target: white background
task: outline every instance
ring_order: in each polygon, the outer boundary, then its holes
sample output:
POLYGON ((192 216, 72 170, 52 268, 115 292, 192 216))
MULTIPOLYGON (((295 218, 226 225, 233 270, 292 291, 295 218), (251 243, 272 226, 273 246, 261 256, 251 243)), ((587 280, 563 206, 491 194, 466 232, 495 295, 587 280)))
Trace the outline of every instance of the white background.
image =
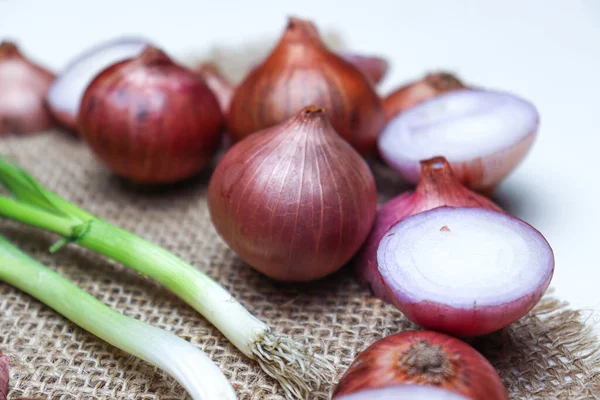
POLYGON ((600 310, 600 160, 600 0, 556 0, 450 1, 444 0, 374 1, 237 1, 231 0, 187 1, 165 0, 158 1, 104 0, 100 1, 62 0, 0 0, 0 37, 17 40, 25 52, 53 69, 61 68, 73 56, 93 43, 124 34, 140 34, 146 36, 177 58, 200 53, 215 45, 241 45, 250 40, 276 37, 284 27, 286 16, 291 14, 312 19, 324 30, 336 30, 343 34, 344 42, 353 49, 386 55, 394 66, 381 88, 384 92, 398 84, 433 69, 442 68, 455 71, 467 81, 477 85, 511 91, 532 101, 540 110, 541 126, 539 138, 528 158, 500 187, 497 194, 510 211, 537 227, 547 238, 555 250, 557 264, 553 283, 558 295, 578 308, 600 310))

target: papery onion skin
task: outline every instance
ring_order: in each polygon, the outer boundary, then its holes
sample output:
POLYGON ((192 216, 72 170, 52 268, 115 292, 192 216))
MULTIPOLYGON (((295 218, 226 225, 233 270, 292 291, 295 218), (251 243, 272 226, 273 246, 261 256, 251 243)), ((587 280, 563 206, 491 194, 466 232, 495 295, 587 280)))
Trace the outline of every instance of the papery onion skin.
POLYGON ((194 69, 205 81, 206 83, 215 95, 219 102, 219 104, 224 115, 229 111, 229 107, 234 93, 235 88, 233 84, 222 74, 217 65, 211 62, 207 62, 200 65, 194 69))
POLYGON ((317 30, 312 23, 295 18, 290 18, 288 25, 280 41, 272 52, 261 65, 253 69, 236 90, 232 100, 228 117, 228 129, 235 140, 239 140, 255 132, 280 123, 294 116, 304 107, 311 104, 326 109, 333 128, 360 153, 364 155, 374 153, 377 136, 386 124, 381 101, 368 79, 353 65, 336 54, 328 50, 318 36, 317 30))
POLYGON ((341 52, 339 55, 354 65, 374 84, 378 84, 384 78, 388 71, 389 67, 389 62, 382 57, 372 56, 348 52, 341 52))
POLYGON ((338 269, 354 255, 367 236, 376 212, 376 192, 374 179, 367 165, 357 152, 334 131, 323 110, 315 107, 307 107, 290 120, 252 135, 233 146, 218 164, 209 184, 208 201, 211 217, 218 233, 238 255, 257 270, 272 278, 284 281, 307 281, 320 278, 338 269))
POLYGON ((452 169, 445 157, 435 157, 428 160, 421 161, 421 174, 419 183, 415 190, 401 194, 385 203, 378 211, 370 233, 354 263, 358 279, 369 286, 374 295, 383 300, 392 303, 392 298, 378 271, 377 256, 377 250, 380 241, 388 230, 395 224, 409 216, 441 206, 485 208, 501 212, 500 208, 489 199, 468 189, 459 182, 453 173, 452 169))
MULTIPOLYGON (((461 337, 472 337, 484 335, 502 329, 526 315, 538 303, 549 286, 554 272, 554 257, 552 249, 541 233, 526 223, 507 214, 484 208, 460 207, 448 207, 444 206, 420 213, 404 219, 387 231, 378 248, 378 262, 383 284, 388 290, 388 299, 410 320, 424 328, 446 333, 461 337), (402 224, 419 220, 418 226, 426 223, 425 219, 437 215, 448 216, 442 213, 460 213, 460 220, 466 220, 468 213, 477 215, 478 224, 489 218, 494 218, 495 223, 499 223, 498 218, 508 221, 511 220, 520 226, 513 228, 531 235, 535 235, 540 247, 531 247, 530 253, 539 253, 541 272, 533 279, 535 286, 528 287, 528 291, 518 297, 511 293, 508 287, 501 289, 500 298, 491 304, 486 304, 480 297, 474 296, 467 306, 456 301, 429 300, 436 295, 422 293, 417 285, 399 288, 390 281, 390 271, 383 269, 387 266, 382 264, 382 259, 388 251, 394 252, 395 248, 387 249, 385 240, 393 237, 399 239, 398 230, 402 224)), ((447 225, 439 229, 451 232, 447 225)), ((523 282, 510 282, 510 285, 518 285, 523 282)), ((458 235, 468 234, 463 230, 458 235)), ((444 288, 442 286, 439 293, 443 293, 444 288)))
POLYGON ((79 132, 102 162, 118 175, 140 183, 154 184, 175 182, 191 177, 205 167, 216 151, 220 141, 224 120, 216 98, 205 83, 191 71, 176 64, 160 50, 149 47, 139 57, 111 66, 96 77, 85 92, 78 121, 79 132))
POLYGON ((54 123, 44 103, 44 99, 49 87, 54 79, 54 74, 24 57, 13 42, 0 42, 0 134, 15 133, 19 134, 37 132, 47 130, 53 127, 54 123))
POLYGON ((512 94, 487 90, 461 89, 445 93, 415 106, 398 115, 390 121, 378 139, 379 152, 386 163, 400 174, 408 182, 417 184, 419 177, 419 160, 435 156, 445 156, 451 164, 454 173, 461 183, 471 189, 489 196, 498 184, 523 160, 536 139, 539 125, 539 113, 533 104, 512 94), (453 132, 453 141, 448 141, 449 132, 453 132))
POLYGON ((3 356, 0 350, 0 400, 6 400, 8 395, 9 373, 9 360, 7 356, 3 356))
POLYGON ((135 37, 121 37, 116 39, 101 43, 88 49, 75 58, 62 70, 49 89, 46 99, 48 107, 55 119, 61 126, 73 132, 77 132, 77 116, 85 90, 95 76, 110 66, 128 59, 138 56, 149 43, 146 39, 135 37))
POLYGON ((398 88, 383 99, 383 105, 386 118, 388 121, 405 110, 424 101, 449 91, 466 88, 463 82, 451 73, 445 72, 435 72, 427 75, 421 79, 398 88))
POLYGON ((341 379, 334 393, 333 399, 338 399, 343 395, 367 389, 382 388, 404 384, 430 385, 449 390, 473 400, 508 400, 508 394, 497 372, 487 359, 463 341, 444 334, 430 331, 405 331, 385 337, 371 345, 356 358, 341 379))

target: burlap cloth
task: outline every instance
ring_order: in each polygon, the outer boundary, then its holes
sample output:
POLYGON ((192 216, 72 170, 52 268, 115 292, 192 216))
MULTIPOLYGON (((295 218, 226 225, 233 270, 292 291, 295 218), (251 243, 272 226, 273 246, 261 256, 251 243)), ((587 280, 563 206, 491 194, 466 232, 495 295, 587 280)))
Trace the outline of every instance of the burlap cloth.
MULTIPOLYGON (((299 285, 274 282, 253 271, 231 251, 217 235, 210 222, 206 200, 206 189, 211 170, 186 183, 153 190, 133 186, 113 176, 96 162, 82 143, 58 131, 24 138, 1 138, 0 154, 10 157, 33 174, 42 184, 93 213, 171 250, 204 271, 226 287, 244 306, 279 332, 314 343, 336 368, 339 377, 358 353, 381 337, 403 330, 416 328, 396 309, 374 298, 354 281, 351 270, 346 268, 321 281, 299 285)), ((11 398, 34 397, 69 400, 100 399, 164 400, 189 398, 176 381, 161 371, 109 345, 66 320, 44 305, 0 281, 0 350, 11 357, 11 398)), ((257 364, 247 359, 201 316, 171 293, 132 271, 74 245, 68 245, 52 256, 47 249, 58 237, 15 223, 0 219, 0 232, 38 260, 54 269, 114 309, 127 315, 170 331, 198 346, 219 364, 242 399, 284 399, 278 385, 261 371, 257 364)), ((498 368, 512 399, 600 399, 600 360, 597 341, 585 321, 588 317, 547 295, 532 313, 503 331, 478 339, 473 343, 498 368)), ((248 65, 260 59, 273 40, 229 51, 213 50, 209 57, 225 63, 227 74, 239 78, 248 65), (237 62, 227 62, 232 53, 237 62)), ((402 190, 394 174, 380 166, 374 165, 382 201, 402 190)), ((336 383, 330 381, 312 395, 311 399, 328 399, 336 383)), ((339 44, 339 37, 329 34, 328 44, 339 44)))

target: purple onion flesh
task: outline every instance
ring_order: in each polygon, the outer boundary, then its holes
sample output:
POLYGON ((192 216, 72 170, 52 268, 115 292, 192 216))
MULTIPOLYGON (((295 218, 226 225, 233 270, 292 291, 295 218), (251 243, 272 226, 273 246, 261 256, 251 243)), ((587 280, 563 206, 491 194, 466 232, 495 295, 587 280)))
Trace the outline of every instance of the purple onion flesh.
POLYGON ((450 163, 454 172, 462 183, 473 189, 483 191, 492 189, 514 169, 524 157, 532 145, 538 128, 539 117, 537 110, 531 103, 507 93, 468 89, 462 89, 443 94, 408 109, 391 120, 379 137, 378 142, 379 151, 387 164, 397 170, 407 182, 418 183, 420 168, 419 161, 437 156, 444 156, 450 163))
POLYGON ((535 229, 521 220, 502 213, 486 209, 440 207, 407 218, 393 226, 382 239, 377 250, 377 257, 379 272, 393 302, 409 319, 423 327, 460 336, 475 336, 489 333, 502 328, 521 318, 537 304, 550 283, 554 269, 554 258, 552 250, 545 238, 535 229))

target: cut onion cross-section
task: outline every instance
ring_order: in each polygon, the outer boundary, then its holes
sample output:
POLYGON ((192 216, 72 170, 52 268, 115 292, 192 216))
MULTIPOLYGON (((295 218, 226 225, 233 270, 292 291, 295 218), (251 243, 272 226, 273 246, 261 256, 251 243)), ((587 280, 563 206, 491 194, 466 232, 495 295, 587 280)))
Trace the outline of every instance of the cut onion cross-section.
POLYGON ((444 156, 450 163, 454 172, 462 183, 472 189, 480 191, 490 191, 515 168, 524 157, 532 145, 537 132, 539 117, 537 110, 531 103, 506 93, 480 90, 464 89, 443 94, 406 110, 391 120, 378 139, 378 147, 385 162, 400 173, 403 178, 412 183, 418 183, 420 168, 419 161, 437 156, 444 156))
POLYGON ((486 209, 441 207, 409 217, 393 226, 380 241, 377 254, 379 272, 393 302, 409 319, 423 327, 461 336, 473 336, 485 334, 498 330, 521 318, 535 306, 549 285, 554 269, 554 256, 549 244, 539 232, 525 222, 502 213, 486 209))

